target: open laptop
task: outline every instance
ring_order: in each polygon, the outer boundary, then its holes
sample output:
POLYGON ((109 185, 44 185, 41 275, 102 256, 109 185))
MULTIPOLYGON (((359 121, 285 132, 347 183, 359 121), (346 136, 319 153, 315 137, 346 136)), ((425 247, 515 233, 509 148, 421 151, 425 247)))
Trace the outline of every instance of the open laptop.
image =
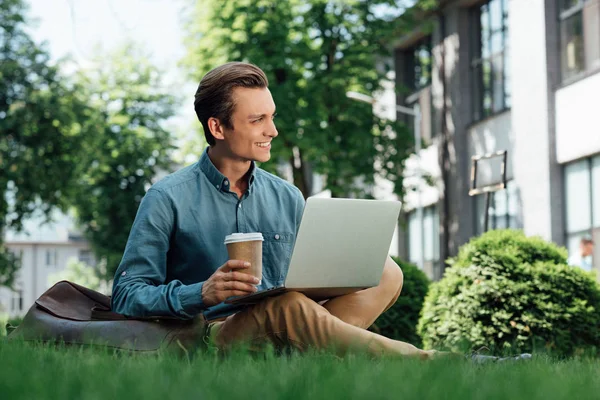
POLYGON ((298 291, 315 300, 327 299, 378 285, 382 274, 401 207, 401 203, 397 201, 388 201, 353 199, 309 198, 306 203, 293 251, 287 275, 283 285, 226 300, 227 304, 249 304, 254 303, 265 297, 277 295, 287 291, 298 291))

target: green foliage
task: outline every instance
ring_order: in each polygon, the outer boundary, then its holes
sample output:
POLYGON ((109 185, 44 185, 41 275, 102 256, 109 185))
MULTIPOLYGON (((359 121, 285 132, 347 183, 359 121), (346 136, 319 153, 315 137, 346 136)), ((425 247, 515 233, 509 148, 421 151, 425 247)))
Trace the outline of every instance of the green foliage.
POLYGON ((0 286, 5 286, 11 288, 16 276, 17 272, 20 267, 21 263, 20 257, 17 256, 7 248, 2 242, 0 236, 0 286))
POLYGON ((131 43, 111 54, 98 54, 91 69, 77 72, 72 79, 59 74, 61 65, 51 65, 48 53, 33 42, 25 30, 27 9, 22 0, 0 0, 0 133, 0 264, 0 285, 10 286, 18 266, 17 260, 1 245, 3 228, 22 229, 22 221, 37 211, 42 211, 48 217, 55 206, 65 210, 73 208, 86 237, 90 241, 97 259, 107 263, 107 277, 112 277, 122 255, 140 201, 155 176, 161 171, 170 170, 169 154, 173 146, 164 122, 173 115, 176 102, 161 83, 161 72, 148 63, 149 56, 138 50, 139 46, 131 43))
MULTIPOLYGON (((58 68, 50 63, 47 51, 33 42, 26 32, 26 6, 22 0, 0 0, 0 93, 0 243, 4 228, 21 229, 23 220, 40 210, 48 217, 53 206, 66 207, 65 193, 69 191, 69 184, 75 176, 74 162, 83 145, 82 124, 86 123, 82 115, 86 107, 72 95, 73 89, 59 73, 58 68)), ((10 286, 18 264, 3 249, 0 253, 0 284, 10 286)))
POLYGON ((370 197, 375 173, 394 182, 397 194, 402 192, 402 166, 413 145, 412 135, 404 126, 376 117, 372 112, 372 107, 347 98, 346 91, 379 92, 391 67, 383 39, 391 37, 394 27, 386 13, 374 13, 375 9, 384 5, 396 9, 395 2, 380 0, 348 1, 313 0, 308 1, 236 0, 225 2, 218 0, 196 0, 187 23, 187 55, 184 62, 192 78, 198 81, 209 70, 228 61, 247 61, 256 64, 266 72, 278 111, 277 125, 280 135, 273 143, 273 160, 262 167, 276 173, 280 162, 288 163, 293 172, 294 182, 306 196, 310 195, 313 171, 327 176, 326 188, 331 190, 334 197, 352 195, 370 197))
POLYGON ((106 278, 112 277, 121 259, 140 201, 158 173, 170 170, 170 153, 173 148, 171 137, 163 123, 174 114, 176 100, 163 86, 160 71, 148 62, 148 58, 135 44, 131 43, 110 54, 98 54, 94 69, 80 72, 77 78, 81 90, 78 94, 88 99, 89 106, 98 112, 93 114, 94 124, 93 133, 85 145, 85 151, 76 167, 77 178, 71 204, 75 207, 78 221, 84 229, 85 236, 90 242, 97 258, 106 262, 106 278))
POLYGON ((97 268, 78 261, 76 259, 72 259, 67 264, 65 269, 54 274, 49 275, 48 280, 48 285, 53 285, 59 281, 66 280, 83 286, 90 289, 106 294, 110 294, 110 288, 106 281, 103 279, 106 275, 105 268, 105 264, 101 264, 101 266, 97 268))
POLYGON ((404 282, 401 294, 395 304, 378 318, 375 322, 372 330, 382 335, 392 339, 399 340, 413 344, 419 347, 421 344, 421 339, 417 333, 417 326, 425 297, 427 293, 430 282, 425 273, 416 266, 412 264, 402 262, 400 259, 394 258, 394 261, 401 267, 404 277, 404 282))
POLYGON ((486 346, 500 353, 542 350, 563 356, 595 351, 600 342, 600 291, 593 275, 566 265, 566 250, 537 238, 526 237, 522 231, 500 230, 489 232, 463 246, 451 267, 446 269, 443 279, 433 284, 426 299, 418 330, 427 348, 447 348, 455 350, 464 350, 486 346))

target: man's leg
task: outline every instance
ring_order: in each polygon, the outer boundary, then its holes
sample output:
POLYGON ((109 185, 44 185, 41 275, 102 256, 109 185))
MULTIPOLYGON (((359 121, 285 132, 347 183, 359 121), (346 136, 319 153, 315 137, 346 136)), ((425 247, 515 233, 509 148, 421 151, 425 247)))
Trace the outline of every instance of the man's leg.
POLYGON ((260 348, 265 342, 270 342, 279 348, 290 347, 303 351, 311 347, 321 349, 335 349, 338 355, 342 355, 351 349, 365 350, 370 354, 377 356, 385 355, 430 357, 435 353, 421 350, 410 344, 390 339, 347 323, 334 316, 325 308, 298 292, 289 292, 280 296, 269 298, 229 317, 224 321, 211 324, 211 340, 219 349, 226 349, 238 343, 248 343, 251 349, 260 348))
POLYGON ((398 265, 388 256, 385 264, 382 277, 378 286, 328 300, 323 305, 330 313, 345 322, 360 328, 367 329, 382 313, 388 309, 395 303, 399 296, 403 285, 403 276, 402 271, 398 265))

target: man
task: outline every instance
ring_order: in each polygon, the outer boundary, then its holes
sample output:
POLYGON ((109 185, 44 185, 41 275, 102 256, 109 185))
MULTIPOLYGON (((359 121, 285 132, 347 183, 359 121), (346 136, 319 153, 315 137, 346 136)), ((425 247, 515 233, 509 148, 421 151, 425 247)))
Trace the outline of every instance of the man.
POLYGON ((121 263, 115 275, 112 301, 114 311, 130 316, 172 316, 191 319, 202 312, 208 323, 209 339, 218 347, 224 349, 241 342, 259 345, 269 342, 278 347, 292 347, 298 349, 334 347, 342 355, 351 347, 358 346, 375 355, 388 355, 432 357, 435 352, 421 350, 409 344, 389 339, 366 330, 380 314, 394 304, 402 288, 403 274, 391 258, 387 259, 379 286, 329 300, 320 304, 295 291, 267 299, 253 306, 233 306, 222 303, 229 297, 256 292, 258 280, 245 272, 249 266, 240 260, 229 260, 223 238, 234 232, 261 232, 265 238, 263 260, 263 278, 259 288, 283 284, 304 206, 304 198, 299 190, 285 181, 258 168, 255 163, 269 161, 272 142, 279 135, 274 122, 276 111, 265 74, 256 66, 244 63, 228 63, 208 72, 201 81, 195 96, 195 110, 204 130, 209 146, 197 163, 171 174, 150 188, 140 205, 121 263))
POLYGON ((568 264, 573 266, 577 266, 587 271, 592 271, 592 259, 594 243, 590 237, 584 236, 586 237, 581 238, 578 253, 571 255, 568 260, 568 264))

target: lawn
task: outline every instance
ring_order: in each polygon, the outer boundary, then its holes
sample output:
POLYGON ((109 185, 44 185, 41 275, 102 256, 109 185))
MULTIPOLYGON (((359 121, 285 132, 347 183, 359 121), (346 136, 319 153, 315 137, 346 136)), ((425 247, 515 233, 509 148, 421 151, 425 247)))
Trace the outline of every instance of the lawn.
POLYGON ((109 351, 27 345, 0 340, 0 399, 186 399, 197 398, 206 399, 257 398, 262 400, 275 399, 323 398, 390 399, 539 399, 561 398, 570 399, 598 398, 600 394, 600 362, 596 360, 553 360, 541 355, 528 362, 479 365, 463 360, 444 360, 428 361, 389 359, 373 360, 356 354, 342 359, 325 354, 278 356, 267 353, 261 356, 250 356, 241 352, 222 358, 212 353, 198 353, 185 360, 169 356, 134 356, 116 355, 109 351))

